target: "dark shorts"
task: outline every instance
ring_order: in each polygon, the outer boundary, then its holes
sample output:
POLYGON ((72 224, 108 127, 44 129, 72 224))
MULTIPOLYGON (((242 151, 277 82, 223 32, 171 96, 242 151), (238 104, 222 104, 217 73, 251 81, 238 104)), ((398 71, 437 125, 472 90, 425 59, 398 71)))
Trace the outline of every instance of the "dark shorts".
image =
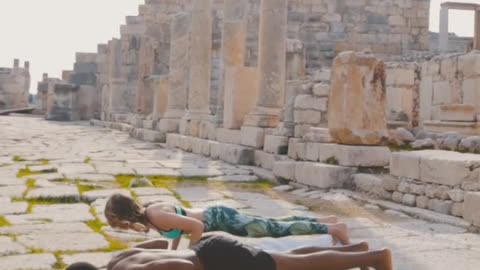
POLYGON ((276 264, 273 258, 268 253, 241 243, 235 240, 222 236, 210 235, 203 238, 192 248, 195 252, 204 266, 204 270, 276 270, 276 264))

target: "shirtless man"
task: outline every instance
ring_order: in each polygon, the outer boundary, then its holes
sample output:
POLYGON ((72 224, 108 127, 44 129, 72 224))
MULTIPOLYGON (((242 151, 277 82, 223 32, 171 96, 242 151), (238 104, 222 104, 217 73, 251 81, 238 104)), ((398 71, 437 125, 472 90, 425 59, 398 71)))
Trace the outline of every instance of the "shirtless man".
MULTIPOLYGON (((335 270, 344 270, 359 267, 363 269, 373 268, 377 270, 392 270, 391 251, 383 250, 371 252, 350 252, 352 251, 369 249, 364 243, 358 245, 333 248, 303 248, 282 253, 266 252, 241 243, 229 237, 221 235, 210 235, 204 237, 190 250, 173 251, 169 250, 150 250, 135 248, 122 252, 114 257, 108 265, 108 270, 237 270, 320 270, 324 269, 335 270)), ((78 268, 74 270, 84 270, 78 268)), ((75 268, 66 268, 73 270, 75 268)))

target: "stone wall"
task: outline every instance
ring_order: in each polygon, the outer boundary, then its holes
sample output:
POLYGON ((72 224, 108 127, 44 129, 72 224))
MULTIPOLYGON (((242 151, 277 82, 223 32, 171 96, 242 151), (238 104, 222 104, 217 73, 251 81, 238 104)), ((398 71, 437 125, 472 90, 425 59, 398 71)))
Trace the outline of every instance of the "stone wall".
POLYGON ((420 67, 417 63, 399 62, 389 62, 386 66, 386 94, 387 110, 386 112, 387 120, 395 122, 403 122, 410 127, 418 125, 418 102, 420 79, 420 67))
POLYGON ((427 62, 423 63, 421 75, 422 79, 420 90, 420 119, 424 122, 435 121, 458 122, 468 122, 472 123, 477 121, 477 117, 480 107, 480 97, 478 93, 478 88, 480 76, 480 55, 477 51, 466 54, 456 54, 439 56, 427 62))
POLYGON ((289 0, 288 33, 289 38, 301 40, 305 43, 307 68, 311 70, 330 65, 337 52, 348 49, 361 50, 368 49, 377 54, 394 55, 400 55, 412 50, 429 50, 430 35, 428 31, 430 0, 398 0, 390 1, 368 0, 289 0))
POLYGON ((426 209, 453 216, 462 217, 476 226, 480 226, 480 219, 478 213, 478 193, 480 190, 480 185, 478 181, 479 171, 477 167, 480 161, 480 156, 473 154, 466 154, 437 150, 425 150, 425 151, 393 153, 390 165, 390 172, 393 177, 382 180, 383 182, 384 196, 396 202, 415 207, 426 209))
POLYGON ((25 67, 19 67, 19 60, 15 59, 13 68, 0 68, 0 110, 25 108, 28 107, 29 102, 28 102, 30 82, 29 63, 25 61, 25 67))

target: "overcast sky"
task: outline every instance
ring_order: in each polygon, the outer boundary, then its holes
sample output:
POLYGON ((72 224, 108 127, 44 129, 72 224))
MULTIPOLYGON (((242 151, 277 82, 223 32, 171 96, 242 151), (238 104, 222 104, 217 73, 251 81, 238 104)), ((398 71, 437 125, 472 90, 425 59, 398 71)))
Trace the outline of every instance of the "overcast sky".
MULTIPOLYGON (((41 78, 43 72, 47 72, 52 77, 60 77, 62 70, 72 69, 75 58, 75 52, 95 52, 98 43, 104 43, 113 37, 119 37, 119 25, 125 22, 125 16, 138 14, 138 5, 142 4, 145 0, 0 0, 0 67, 12 67, 14 58, 20 58, 22 65, 24 60, 29 60, 31 64, 32 85, 31 92, 36 94, 36 84, 41 78)), ((450 11, 450 31, 463 36, 473 36, 473 12, 466 12, 450 11)), ((438 19, 440 3, 446 0, 431 0, 432 6, 431 10, 430 27, 432 31, 438 31, 438 19)), ((454 0, 450 2, 468 2, 480 4, 480 0, 470 0, 458 1, 454 0)))

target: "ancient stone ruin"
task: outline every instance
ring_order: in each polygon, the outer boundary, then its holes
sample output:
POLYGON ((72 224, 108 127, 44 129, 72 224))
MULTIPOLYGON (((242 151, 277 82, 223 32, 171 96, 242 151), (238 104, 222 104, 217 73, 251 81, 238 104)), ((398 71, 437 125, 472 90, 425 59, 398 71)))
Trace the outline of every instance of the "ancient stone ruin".
POLYGON ((277 178, 323 189, 343 187, 360 190, 379 198, 459 217, 476 226, 480 226, 480 200, 480 156, 458 152, 480 153, 480 137, 472 137, 479 133, 480 87, 480 55, 479 51, 443 53, 448 50, 447 9, 454 8, 474 10, 476 15, 476 32, 472 49, 479 49, 479 9, 476 5, 442 4, 440 44, 430 45, 429 22, 430 0, 385 1, 371 0, 340 1, 324 0, 196 0, 147 0, 136 16, 129 16, 121 27, 121 37, 99 45, 96 53, 77 53, 73 70, 65 72, 62 79, 45 77, 38 85, 39 109, 51 120, 92 120, 91 124, 124 131, 136 138, 153 142, 165 143, 169 146, 235 164, 254 165, 273 172, 277 178), (429 50, 435 46, 441 51, 429 50))
POLYGON ((29 62, 24 62, 24 67, 20 67, 20 62, 18 58, 14 60, 13 68, 0 68, 0 112, 5 111, 11 109, 24 109, 28 107, 29 101, 30 76, 29 69, 29 62))

